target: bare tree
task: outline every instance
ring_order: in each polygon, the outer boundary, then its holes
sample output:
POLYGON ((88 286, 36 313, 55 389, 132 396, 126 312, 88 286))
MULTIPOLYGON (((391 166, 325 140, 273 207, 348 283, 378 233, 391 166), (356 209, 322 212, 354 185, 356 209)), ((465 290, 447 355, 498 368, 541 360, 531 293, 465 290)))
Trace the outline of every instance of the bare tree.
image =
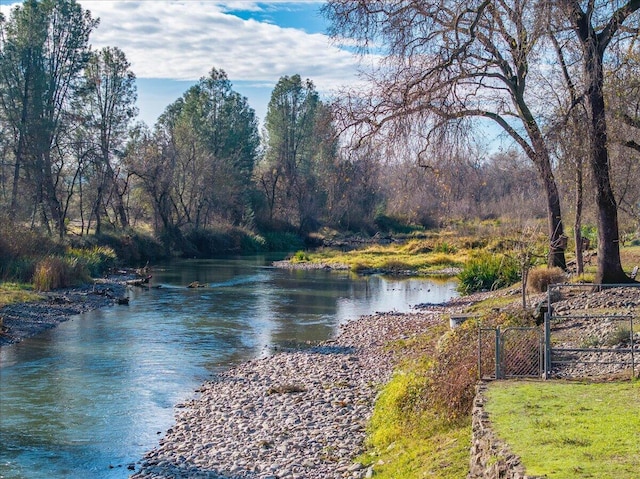
POLYGON ((96 196, 92 213, 96 223, 96 235, 101 232, 102 212, 113 197, 114 208, 123 229, 129 225, 123 198, 126 192, 123 182, 117 177, 120 170, 119 155, 123 150, 130 122, 138 112, 135 106, 137 96, 134 75, 123 51, 117 48, 107 47, 98 52, 93 53, 85 69, 84 80, 76 109, 82 112, 84 122, 95 138, 97 155, 95 155, 94 167, 96 175, 96 196))
POLYGON ((548 233, 550 244, 549 264, 566 268, 564 250, 566 243, 562 220, 560 197, 554 176, 550 155, 540 122, 544 118, 543 107, 530 91, 529 83, 538 57, 540 43, 546 32, 547 7, 539 1, 430 1, 407 0, 398 2, 330 0, 324 8, 324 13, 332 22, 331 32, 334 38, 345 36, 356 40, 363 50, 383 55, 384 60, 369 77, 371 89, 363 95, 350 91, 344 95, 343 112, 347 127, 357 128, 359 136, 386 132, 397 138, 408 133, 423 138, 428 144, 438 132, 451 127, 464 128, 478 119, 490 120, 499 126, 519 145, 536 167, 544 189, 547 206, 548 233))
POLYGON ((620 258, 620 242, 618 220, 618 208, 611 183, 607 123, 604 90, 604 71, 605 55, 612 42, 619 38, 624 23, 631 20, 632 16, 640 7, 640 0, 622 1, 591 1, 586 2, 574 1, 559 2, 560 10, 570 24, 577 39, 582 47, 581 63, 584 77, 585 101, 589 118, 587 125, 589 144, 588 160, 596 185, 596 197, 598 228, 598 269, 595 282, 602 283, 621 283, 630 281, 622 268, 620 258))

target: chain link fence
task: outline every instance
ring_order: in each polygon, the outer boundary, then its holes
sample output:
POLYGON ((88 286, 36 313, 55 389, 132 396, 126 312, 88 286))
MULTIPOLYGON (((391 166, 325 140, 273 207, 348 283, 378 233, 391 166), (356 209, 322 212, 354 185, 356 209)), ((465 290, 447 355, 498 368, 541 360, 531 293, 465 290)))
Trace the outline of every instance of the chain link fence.
POLYGON ((542 337, 541 330, 536 327, 512 327, 502 330, 498 328, 480 328, 479 334, 478 359, 478 367, 480 379, 498 379, 536 377, 542 377, 543 356, 542 337))
POLYGON ((480 379, 496 379, 538 377, 576 378, 621 376, 630 373, 632 377, 637 377, 640 369, 639 359, 640 347, 640 312, 639 308, 640 285, 624 285, 563 284, 549 286, 545 310, 545 321, 541 327, 479 328, 478 341, 478 370, 480 379))

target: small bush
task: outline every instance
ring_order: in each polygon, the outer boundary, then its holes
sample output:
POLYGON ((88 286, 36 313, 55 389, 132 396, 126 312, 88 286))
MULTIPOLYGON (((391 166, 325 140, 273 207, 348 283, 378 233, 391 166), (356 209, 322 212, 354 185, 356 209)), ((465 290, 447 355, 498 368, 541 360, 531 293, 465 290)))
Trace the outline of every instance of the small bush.
POLYGON ((85 266, 91 276, 96 277, 100 276, 106 271, 115 266, 117 258, 115 251, 111 247, 105 246, 96 246, 89 248, 70 248, 67 253, 70 258, 74 258, 79 262, 85 266))
POLYGON ((541 293, 546 292, 549 285, 563 282, 566 278, 566 274, 561 268, 557 267, 547 268, 549 267, 538 267, 530 270, 527 279, 527 290, 532 293, 541 293))
POLYGON ((294 262, 305 262, 309 261, 309 256, 305 251, 299 250, 293 255, 292 260, 294 262))
POLYGON ((40 260, 36 266, 34 275, 32 281, 35 289, 39 291, 47 291, 59 288, 67 287, 80 282, 89 280, 89 275, 85 266, 75 258, 63 258, 51 256, 40 260))
POLYGON ((631 336, 630 327, 620 325, 615 330, 608 334, 605 340, 605 345, 610 347, 625 343, 629 341, 631 336))
POLYGON ((462 294, 469 294, 477 291, 494 290, 516 283, 520 278, 520 270, 516 261, 506 256, 502 255, 483 254, 468 261, 458 275, 459 282, 458 289, 462 294))
POLYGON ((581 229, 581 233, 582 237, 588 239, 590 242, 590 248, 592 249, 597 248, 598 233, 596 225, 584 225, 581 229))
POLYGON ((26 257, 8 258, 2 257, 4 258, 0 258, 0 278, 4 281, 30 282, 35 271, 36 261, 35 259, 26 257))
POLYGON ((115 254, 119 262, 128 265, 134 265, 156 260, 165 256, 166 254, 160 241, 148 235, 134 231, 128 231, 124 233, 105 233, 95 236, 84 236, 80 238, 70 238, 71 247, 74 249, 83 249, 90 250, 97 247, 102 247, 111 249, 115 254))
POLYGON ((454 254, 458 252, 458 247, 453 244, 445 242, 441 242, 436 245, 433 251, 437 253, 452 254, 454 254))
POLYGON ((462 326, 442 336, 439 342, 433 368, 430 372, 429 391, 427 395, 429 406, 440 415, 450 421, 455 421, 465 417, 470 413, 475 393, 474 387, 477 381, 478 371, 477 344, 478 330, 472 323, 468 322, 462 326))
POLYGON ((272 232, 264 233, 264 238, 266 249, 270 251, 279 252, 285 252, 298 250, 304 246, 301 238, 293 232, 272 232))
POLYGON ((60 244, 56 243, 50 236, 43 234, 31 229, 23 228, 8 221, 5 223, 0 223, 0 257, 9 257, 40 256, 48 254, 62 254, 65 248, 60 244))

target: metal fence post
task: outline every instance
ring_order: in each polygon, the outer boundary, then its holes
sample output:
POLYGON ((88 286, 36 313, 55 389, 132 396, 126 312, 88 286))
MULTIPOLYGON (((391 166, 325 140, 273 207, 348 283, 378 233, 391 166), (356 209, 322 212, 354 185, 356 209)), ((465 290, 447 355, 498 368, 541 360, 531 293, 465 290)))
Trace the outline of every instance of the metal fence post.
POLYGON ((634 326, 633 315, 630 319, 630 335, 631 343, 630 341, 631 351, 631 373, 632 371, 631 378, 633 379, 636 377, 635 372, 635 358, 634 349, 635 351, 634 342, 635 335, 634 332, 634 326))
POLYGON ((495 331, 495 373, 496 379, 501 379, 502 377, 500 363, 501 365, 501 338, 500 327, 498 326, 495 331))
POLYGON ((550 313, 546 312, 544 315, 544 378, 549 380, 551 365, 551 348, 550 325, 550 313))

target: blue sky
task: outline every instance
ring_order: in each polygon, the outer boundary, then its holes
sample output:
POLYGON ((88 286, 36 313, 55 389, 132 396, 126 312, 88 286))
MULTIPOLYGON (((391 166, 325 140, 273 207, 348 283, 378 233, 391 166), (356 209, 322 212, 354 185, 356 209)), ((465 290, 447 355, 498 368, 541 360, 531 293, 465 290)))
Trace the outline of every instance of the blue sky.
MULTIPOLYGON (((139 118, 151 126, 168 105, 177 99, 196 81, 207 74, 213 67, 226 72, 235 90, 247 97, 262 122, 272 89, 282 76, 297 74, 312 80, 320 94, 328 97, 340 86, 355 83, 357 59, 347 50, 332 43, 325 34, 327 24, 318 11, 324 2, 312 1, 271 1, 267 2, 196 0, 78 0, 83 7, 100 19, 100 25, 92 34, 90 41, 94 49, 115 45, 124 51, 137 77, 139 118)), ((7 13, 12 1, 0 0, 3 12, 7 13)))

